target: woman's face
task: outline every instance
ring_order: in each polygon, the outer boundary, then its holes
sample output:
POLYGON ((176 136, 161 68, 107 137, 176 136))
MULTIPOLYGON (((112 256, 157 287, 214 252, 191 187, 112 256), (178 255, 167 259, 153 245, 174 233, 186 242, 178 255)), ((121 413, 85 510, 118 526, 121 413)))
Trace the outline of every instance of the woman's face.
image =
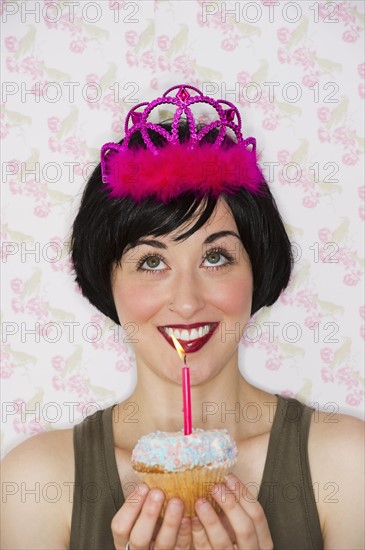
POLYGON ((124 253, 120 265, 115 269, 112 286, 114 299, 119 319, 127 334, 131 334, 134 326, 133 344, 139 369, 143 364, 167 380, 181 383, 181 362, 173 345, 171 334, 177 337, 184 349, 189 367, 192 385, 202 383, 212 378, 230 362, 237 361, 237 348, 244 326, 250 319, 253 285, 250 261, 240 239, 235 221, 226 203, 221 198, 214 213, 205 225, 184 241, 174 242, 173 238, 186 231, 187 227, 179 228, 177 232, 159 237, 145 237, 124 253))

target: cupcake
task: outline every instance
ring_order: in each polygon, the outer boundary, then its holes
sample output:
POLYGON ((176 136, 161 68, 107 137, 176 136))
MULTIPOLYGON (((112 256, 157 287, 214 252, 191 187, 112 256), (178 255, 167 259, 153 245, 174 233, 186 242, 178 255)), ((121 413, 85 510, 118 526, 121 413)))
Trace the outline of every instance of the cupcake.
POLYGON ((196 500, 201 497, 206 498, 217 511, 221 510, 211 494, 212 488, 214 484, 223 482, 237 461, 237 446, 226 429, 203 430, 199 428, 193 430, 190 435, 184 435, 182 430, 178 432, 167 432, 157 431, 141 437, 132 451, 132 467, 142 481, 146 483, 150 489, 157 487, 164 491, 166 497, 161 514, 163 517, 168 500, 173 497, 178 497, 182 499, 185 505, 184 516, 196 516, 194 505, 196 500))

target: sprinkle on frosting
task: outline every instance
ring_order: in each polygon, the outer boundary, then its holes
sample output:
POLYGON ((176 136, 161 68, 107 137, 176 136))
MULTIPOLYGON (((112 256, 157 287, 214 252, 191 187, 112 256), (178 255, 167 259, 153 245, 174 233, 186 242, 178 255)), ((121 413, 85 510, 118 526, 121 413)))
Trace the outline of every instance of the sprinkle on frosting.
POLYGON ((238 454, 236 444, 226 429, 204 430, 198 427, 189 435, 184 435, 182 430, 178 432, 168 432, 156 431, 141 437, 132 452, 132 464, 135 469, 150 468, 159 471, 177 472, 196 467, 217 467, 228 461, 235 460, 238 454))

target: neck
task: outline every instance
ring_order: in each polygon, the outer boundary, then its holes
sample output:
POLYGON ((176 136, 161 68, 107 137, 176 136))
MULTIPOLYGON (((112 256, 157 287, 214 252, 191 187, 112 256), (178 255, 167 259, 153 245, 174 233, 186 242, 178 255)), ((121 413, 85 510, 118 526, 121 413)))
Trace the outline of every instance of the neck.
MULTIPOLYGON (((226 428, 234 438, 250 437, 257 429, 259 420, 254 422, 250 419, 257 414, 257 407, 261 406, 267 394, 250 385, 242 376, 238 368, 237 356, 213 378, 201 384, 191 386, 192 417, 192 428, 215 429, 221 429, 226 428), (243 412, 251 417, 248 422, 242 422, 244 418, 243 412), (254 411, 253 403, 258 404, 254 411), (246 406, 250 403, 251 410, 246 406)), ((123 404, 124 410, 131 414, 132 406, 134 411, 133 422, 128 427, 133 433, 133 438, 137 439, 142 435, 158 430, 169 432, 181 431, 183 424, 182 401, 182 388, 180 384, 161 379, 157 374, 148 369, 141 369, 138 373, 138 383, 133 393, 123 404)), ((124 420, 119 426, 120 433, 125 430, 128 420, 124 412, 124 420)))

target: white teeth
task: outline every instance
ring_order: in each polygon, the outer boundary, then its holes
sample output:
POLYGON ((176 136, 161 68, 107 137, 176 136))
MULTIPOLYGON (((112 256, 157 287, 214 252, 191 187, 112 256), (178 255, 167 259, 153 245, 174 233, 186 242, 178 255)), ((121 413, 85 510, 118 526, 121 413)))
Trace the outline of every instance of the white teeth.
POLYGON ((192 329, 190 332, 190 339, 193 340, 199 338, 199 334, 197 329, 192 329))
POLYGON ((185 341, 190 341, 204 336, 208 333, 210 329, 210 324, 202 326, 197 329, 193 329, 189 331, 185 329, 181 330, 177 329, 174 329, 170 327, 164 327, 165 332, 171 337, 172 335, 176 338, 185 341))

